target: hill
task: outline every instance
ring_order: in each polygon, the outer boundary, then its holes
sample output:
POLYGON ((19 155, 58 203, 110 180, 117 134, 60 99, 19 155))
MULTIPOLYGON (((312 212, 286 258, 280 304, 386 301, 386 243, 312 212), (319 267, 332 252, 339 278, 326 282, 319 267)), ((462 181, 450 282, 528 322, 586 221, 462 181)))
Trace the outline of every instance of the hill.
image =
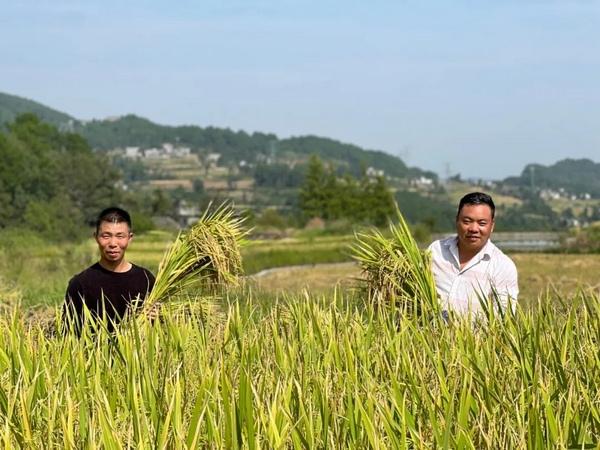
POLYGON ((280 139, 274 134, 257 132, 251 134, 244 131, 234 131, 228 128, 202 127, 190 125, 174 127, 156 124, 147 119, 134 115, 127 115, 114 120, 99 120, 77 124, 73 130, 86 138, 94 148, 105 150, 126 146, 159 147, 166 142, 170 142, 191 147, 193 153, 220 153, 220 165, 243 162, 257 163, 268 159, 272 160, 289 161, 304 160, 311 154, 315 154, 327 161, 333 162, 335 166, 345 169, 354 174, 369 166, 379 170, 384 170, 387 175, 402 178, 424 176, 437 180, 436 174, 419 169, 407 167, 401 159, 381 151, 367 150, 357 146, 318 136, 305 136, 280 139))
POLYGON ((588 159, 565 159, 548 166, 537 164, 529 164, 523 170, 520 176, 507 178, 502 181, 504 185, 523 188, 533 186, 537 190, 547 190, 543 194, 551 198, 555 196, 573 196, 580 197, 588 195, 594 198, 600 198, 600 164, 588 159))
POLYGON ((413 178, 423 176, 433 179, 438 179, 435 173, 407 167, 401 159, 381 151, 367 150, 357 146, 322 137, 312 136, 293 137, 288 139, 280 139, 273 133, 234 131, 228 128, 202 127, 193 125, 171 126, 157 124, 147 119, 131 114, 114 119, 83 121, 76 120, 67 114, 52 109, 33 101, 6 94, 0 94, 0 125, 12 121, 17 115, 27 112, 35 113, 43 120, 83 136, 95 150, 108 150, 130 146, 136 146, 144 148, 159 147, 167 142, 191 147, 191 153, 201 154, 216 153, 220 155, 219 164, 224 166, 238 164, 242 161, 249 163, 259 163, 266 160, 292 163, 305 161, 310 154, 315 154, 342 170, 355 174, 368 167, 384 171, 389 176, 401 178, 413 178))
POLYGON ((17 96, 12 95, 0 92, 0 127, 8 123, 13 122, 15 118, 21 114, 28 113, 33 113, 46 122, 60 127, 64 126, 74 120, 72 117, 65 113, 55 110, 37 102, 17 96))

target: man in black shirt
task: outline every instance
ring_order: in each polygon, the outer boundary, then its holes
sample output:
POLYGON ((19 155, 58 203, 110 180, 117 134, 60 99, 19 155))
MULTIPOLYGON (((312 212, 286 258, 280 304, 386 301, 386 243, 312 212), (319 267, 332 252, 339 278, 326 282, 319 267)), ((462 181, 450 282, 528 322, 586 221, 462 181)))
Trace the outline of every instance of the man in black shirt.
POLYGON ((133 236, 130 215, 123 209, 112 207, 102 211, 98 217, 94 236, 100 250, 100 261, 70 279, 65 298, 64 316, 68 326, 68 318, 72 320, 75 331, 80 333, 86 316, 84 311, 87 307, 92 318, 99 319, 106 318, 108 330, 112 330, 131 308, 140 306, 153 287, 155 280, 154 276, 149 270, 131 263, 125 259, 125 252, 133 236))

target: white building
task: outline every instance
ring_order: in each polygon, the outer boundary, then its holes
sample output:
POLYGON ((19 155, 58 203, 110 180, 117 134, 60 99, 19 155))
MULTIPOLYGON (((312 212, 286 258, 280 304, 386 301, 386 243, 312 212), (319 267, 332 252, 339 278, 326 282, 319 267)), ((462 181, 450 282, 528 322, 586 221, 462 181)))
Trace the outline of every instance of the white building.
POLYGON ((366 170, 366 175, 369 177, 377 177, 384 176, 384 170, 382 170, 376 169, 370 166, 366 170))
POLYGON ((561 192, 558 192, 551 189, 542 189, 540 192, 539 196, 544 200, 556 200, 561 198, 562 196, 561 192))
POLYGON ((149 159, 158 159, 162 157, 163 155, 160 149, 154 148, 144 149, 144 156, 149 159))
POLYGON ((420 178, 416 178, 412 180, 411 179, 411 183, 415 186, 420 187, 432 187, 434 184, 434 180, 430 178, 423 176, 418 177, 420 178))
POLYGON ((206 158, 206 161, 208 165, 216 165, 218 162, 221 156, 221 154, 219 153, 209 153, 206 158))
POLYGON ((125 150, 125 157, 135 159, 141 156, 140 153, 140 148, 138 147, 132 146, 130 147, 126 147, 125 150))
POLYGON ((191 148, 187 147, 175 147, 173 150, 173 155, 177 157, 185 157, 190 155, 191 153, 191 148))

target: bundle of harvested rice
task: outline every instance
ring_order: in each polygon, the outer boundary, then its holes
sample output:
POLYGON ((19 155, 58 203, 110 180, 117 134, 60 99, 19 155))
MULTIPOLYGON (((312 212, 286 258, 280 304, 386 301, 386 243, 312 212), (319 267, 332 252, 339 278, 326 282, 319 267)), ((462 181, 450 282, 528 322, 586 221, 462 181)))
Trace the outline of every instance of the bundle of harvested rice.
POLYGON ((200 281, 210 285, 237 284, 237 276, 242 272, 242 262, 240 252, 240 247, 247 232, 243 226, 244 219, 236 216, 234 210, 230 205, 223 204, 211 212, 210 205, 195 225, 185 232, 180 233, 175 241, 166 252, 160 263, 154 287, 145 302, 145 309, 149 310, 158 301, 162 302, 179 293, 192 284, 200 281))
POLYGON ((391 237, 385 237, 377 228, 367 233, 356 233, 352 251, 353 257, 358 263, 362 272, 362 277, 359 281, 365 289, 370 300, 380 305, 393 304, 419 312, 425 307, 437 308, 437 296, 434 279, 430 267, 430 259, 428 254, 420 249, 413 237, 406 222, 397 208, 398 224, 390 223, 391 237))

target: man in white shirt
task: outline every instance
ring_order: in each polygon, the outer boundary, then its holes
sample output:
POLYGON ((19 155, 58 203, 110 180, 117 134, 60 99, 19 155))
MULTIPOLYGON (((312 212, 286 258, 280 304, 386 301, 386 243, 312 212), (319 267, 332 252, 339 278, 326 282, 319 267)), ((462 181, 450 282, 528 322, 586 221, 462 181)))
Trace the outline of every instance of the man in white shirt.
POLYGON ((518 280, 516 267, 512 260, 490 241, 490 236, 494 228, 495 205, 489 195, 477 191, 466 195, 460 200, 456 220, 457 235, 435 241, 428 247, 432 257, 432 269, 439 298, 444 311, 452 310, 460 314, 478 315, 483 310, 481 301, 486 302, 492 300, 494 306, 504 311, 509 307, 514 311, 518 294, 518 280))

